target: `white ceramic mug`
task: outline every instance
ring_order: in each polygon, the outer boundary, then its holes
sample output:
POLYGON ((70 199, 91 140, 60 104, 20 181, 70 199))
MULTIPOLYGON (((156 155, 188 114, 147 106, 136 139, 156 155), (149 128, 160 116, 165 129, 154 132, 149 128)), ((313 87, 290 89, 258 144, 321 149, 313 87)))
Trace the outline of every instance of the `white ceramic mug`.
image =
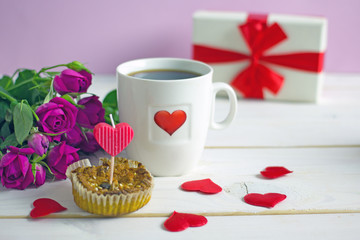
POLYGON ((172 58, 150 58, 130 61, 117 66, 117 94, 120 122, 126 122, 134 129, 134 139, 126 149, 127 156, 131 159, 142 162, 154 176, 177 176, 182 175, 190 171, 201 157, 205 144, 208 128, 217 129, 223 129, 231 123, 236 113, 237 101, 235 93, 229 85, 224 83, 212 83, 213 70, 209 65, 195 60, 172 58), (158 69, 164 69, 193 72, 200 75, 185 79, 169 80, 146 79, 128 75, 135 72, 158 69), (230 108, 228 115, 222 122, 214 122, 214 111, 216 92, 225 91, 229 98, 230 108))

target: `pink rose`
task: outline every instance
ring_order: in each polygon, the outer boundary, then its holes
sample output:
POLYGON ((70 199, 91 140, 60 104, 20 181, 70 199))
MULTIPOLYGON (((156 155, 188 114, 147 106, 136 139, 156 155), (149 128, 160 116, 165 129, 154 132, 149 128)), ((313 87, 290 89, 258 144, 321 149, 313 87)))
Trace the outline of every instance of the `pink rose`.
POLYGON ((97 123, 101 122, 105 122, 104 115, 105 115, 105 111, 103 107, 102 108, 102 104, 98 99, 100 98, 96 96, 90 96, 92 97, 88 97, 81 99, 78 103, 79 105, 83 105, 84 107, 83 109, 79 109, 79 111, 77 115, 77 123, 81 126, 86 128, 93 129, 97 123))
POLYGON ((94 136, 93 132, 86 132, 85 134, 86 136, 86 140, 84 137, 83 140, 79 146, 81 150, 87 153, 93 153, 99 150, 100 149, 100 145, 97 142, 94 136))
POLYGON ((62 71, 60 75, 61 76, 55 76, 54 81, 54 87, 55 91, 59 93, 61 95, 63 95, 67 93, 78 93, 87 92, 88 87, 91 85, 92 78, 91 74, 84 70, 82 70, 78 72, 74 70, 70 69, 65 69, 67 70, 62 71))
POLYGON ((50 169, 52 171, 56 178, 61 179, 66 179, 66 175, 65 175, 67 167, 71 164, 79 160, 79 156, 77 152, 79 149, 73 147, 68 145, 64 141, 50 150, 50 151, 47 158, 47 162, 50 169))
POLYGON ((79 145, 83 139, 83 134, 80 128, 76 125, 75 125, 73 129, 69 130, 67 133, 62 135, 61 139, 62 141, 66 141, 66 144, 75 147, 79 145))
POLYGON ((32 167, 27 156, 25 155, 30 155, 34 153, 34 150, 31 148, 26 148, 20 149, 12 146, 8 147, 9 152, 2 157, 0 161, 0 173, 1 181, 2 185, 8 188, 14 188, 23 190, 27 187, 34 181, 34 177, 32 171, 32 167))
POLYGON ((78 113, 78 109, 73 105, 66 100, 59 97, 55 97, 48 102, 39 106, 36 112, 39 118, 38 124, 39 130, 46 133, 57 134, 59 135, 51 138, 51 140, 60 140, 60 134, 67 132, 75 126, 77 113, 78 113))

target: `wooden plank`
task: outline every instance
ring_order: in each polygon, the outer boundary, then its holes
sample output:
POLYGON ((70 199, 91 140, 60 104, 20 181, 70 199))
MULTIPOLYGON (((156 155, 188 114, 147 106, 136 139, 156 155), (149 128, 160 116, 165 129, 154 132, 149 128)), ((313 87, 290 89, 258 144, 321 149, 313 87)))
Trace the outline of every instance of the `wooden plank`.
MULTIPOLYGON (((165 216, 175 210, 203 214, 211 216, 224 215, 269 215, 286 214, 360 212, 360 190, 359 186, 360 178, 360 148, 316 148, 302 149, 298 148, 290 149, 206 149, 202 159, 196 169, 190 174, 179 177, 169 177, 155 178, 155 186, 151 201, 143 208, 128 216, 165 216), (287 199, 272 209, 268 209, 249 205, 243 201, 243 196, 248 192, 255 192, 259 193, 276 192, 288 195, 287 199), (179 189, 180 185, 185 181, 209 177, 225 189, 221 193, 214 195, 207 195, 195 192, 186 192, 179 189), (284 177, 273 180, 263 179, 258 173, 268 166, 280 166, 286 167, 294 172, 284 177)), ((43 197, 53 198, 69 209, 64 212, 56 214, 57 217, 75 217, 94 216, 79 209, 73 201, 70 180, 47 183, 38 189, 27 189, 23 191, 5 189, 1 188, 0 201, 0 217, 5 218, 26 218, 31 210, 31 204, 35 199, 43 197)))
POLYGON ((221 239, 225 236, 229 239, 262 239, 273 240, 286 239, 301 240, 305 239, 350 240, 357 240, 360 234, 360 229, 358 225, 360 221, 360 214, 321 214, 317 215, 296 215, 274 216, 241 216, 219 217, 207 217, 208 222, 205 226, 196 228, 191 228, 181 232, 169 232, 163 228, 163 224, 167 217, 151 218, 119 218, 97 219, 44 219, 38 220, 16 219, 9 220, 5 219, 0 219, 1 230, 0 233, 0 239, 24 239, 24 233, 26 233, 26 238, 39 240, 46 239, 73 239, 75 235, 77 240, 108 239, 117 239, 121 238, 132 239, 156 239, 160 240, 165 239, 221 239))
MULTIPOLYGON (((272 102, 265 102, 238 100, 238 112, 234 121, 227 129, 221 130, 209 130, 206 146, 265 146, 269 147, 290 146, 333 146, 360 145, 360 105, 351 106, 337 105, 336 106, 304 104, 295 104, 272 102)), ((226 114, 226 106, 227 100, 218 98, 217 119, 222 119, 226 114)))
POLYGON ((360 75, 355 73, 327 73, 325 76, 325 80, 321 97, 320 104, 329 105, 343 105, 345 104, 351 106, 358 105, 360 102, 360 75))

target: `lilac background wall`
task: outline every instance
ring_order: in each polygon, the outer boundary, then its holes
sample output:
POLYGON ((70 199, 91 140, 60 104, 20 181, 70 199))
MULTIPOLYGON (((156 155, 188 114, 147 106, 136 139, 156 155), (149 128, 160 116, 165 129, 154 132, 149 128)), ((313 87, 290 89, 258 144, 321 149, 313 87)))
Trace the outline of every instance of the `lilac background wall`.
POLYGON ((0 0, 0 73, 11 74, 19 67, 39 69, 41 67, 78 60, 84 62, 94 73, 107 73, 114 74, 116 67, 119 63, 136 58, 165 56, 191 58, 192 18, 193 12, 197 10, 224 10, 245 11, 261 13, 287 13, 311 15, 319 15, 327 17, 329 22, 328 47, 325 65, 326 72, 360 72, 360 0, 354 0, 126 0, 0 0))

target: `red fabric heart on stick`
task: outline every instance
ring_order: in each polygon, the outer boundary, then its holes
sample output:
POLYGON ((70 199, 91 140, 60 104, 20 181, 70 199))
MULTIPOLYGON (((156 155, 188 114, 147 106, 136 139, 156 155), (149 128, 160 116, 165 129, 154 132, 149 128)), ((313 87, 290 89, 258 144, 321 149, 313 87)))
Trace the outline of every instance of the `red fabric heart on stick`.
POLYGON ((132 139, 134 134, 132 128, 126 123, 120 123, 113 127, 105 123, 98 123, 94 128, 93 132, 95 138, 99 144, 106 152, 112 156, 116 156, 118 154, 124 149, 125 149, 132 139))
POLYGON ((292 172, 294 172, 289 170, 284 167, 280 166, 271 166, 273 167, 269 167, 265 168, 265 170, 260 172, 262 176, 264 176, 266 178, 272 179, 280 177, 292 172))
POLYGON ((190 181, 183 183, 181 186, 182 189, 188 191, 198 191, 209 194, 213 194, 218 193, 222 191, 222 189, 219 185, 215 184, 210 178, 206 179, 190 181))
POLYGON ((96 140, 99 144, 107 153, 111 155, 110 172, 110 177, 109 181, 112 185, 114 170, 114 157, 127 147, 133 138, 134 134, 132 129, 129 124, 125 123, 120 123, 115 125, 111 113, 110 117, 112 124, 112 126, 102 122, 97 124, 94 128, 93 133, 96 140))
POLYGON ((182 110, 178 110, 174 111, 171 115, 168 111, 161 110, 163 111, 158 111, 154 116, 154 120, 157 125, 162 129, 167 132, 170 136, 182 126, 186 120, 187 117, 185 112, 182 110))
POLYGON ((64 207, 54 200, 47 198, 41 198, 34 201, 33 204, 34 207, 30 213, 30 217, 33 218, 37 218, 45 216, 50 214, 67 210, 68 209, 64 207))
POLYGON ((204 225, 208 222, 207 221, 206 217, 200 215, 184 213, 179 213, 175 211, 174 211, 172 215, 164 222, 164 227, 168 230, 174 232, 182 231, 188 228, 189 227, 199 227, 204 225))
POLYGON ((251 194, 247 194, 244 198, 244 201, 249 204, 252 205, 264 207, 271 208, 278 204, 280 202, 284 200, 287 196, 283 194, 275 193, 268 193, 264 194, 254 193, 249 193, 251 194))

